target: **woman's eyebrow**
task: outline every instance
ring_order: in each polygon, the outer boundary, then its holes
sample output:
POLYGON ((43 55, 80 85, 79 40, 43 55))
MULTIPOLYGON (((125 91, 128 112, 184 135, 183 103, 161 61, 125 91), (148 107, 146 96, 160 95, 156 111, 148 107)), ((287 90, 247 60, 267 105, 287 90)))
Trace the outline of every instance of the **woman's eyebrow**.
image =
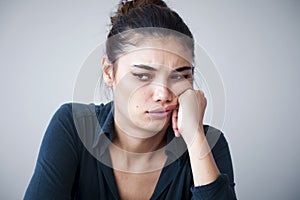
MULTIPOLYGON (((183 66, 181 67, 180 67, 171 71, 172 73, 176 72, 180 72, 188 70, 192 70, 193 72, 194 68, 193 66, 183 66)), ((157 69, 153 67, 146 65, 140 64, 142 65, 133 65, 133 67, 139 68, 151 71, 157 71, 157 69)))
POLYGON ((194 68, 193 66, 182 66, 184 67, 180 67, 176 69, 172 70, 172 72, 181 72, 187 70, 192 70, 193 72, 194 68))
POLYGON ((157 69, 146 65, 133 65, 133 67, 144 69, 151 71, 157 71, 157 69))

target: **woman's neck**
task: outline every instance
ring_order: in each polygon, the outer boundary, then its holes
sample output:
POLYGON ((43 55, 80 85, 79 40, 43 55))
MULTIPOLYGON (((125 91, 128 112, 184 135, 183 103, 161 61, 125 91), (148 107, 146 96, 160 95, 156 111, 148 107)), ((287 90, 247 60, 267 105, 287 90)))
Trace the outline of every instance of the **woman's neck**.
POLYGON ((135 137, 134 134, 130 134, 126 133, 116 125, 115 126, 115 136, 113 140, 113 144, 114 144, 123 150, 132 153, 150 153, 158 150, 164 147, 166 143, 165 137, 165 133, 167 128, 167 126, 161 130, 161 131, 146 138, 135 137))
POLYGON ((112 160, 113 168, 122 171, 138 173, 142 173, 157 170, 163 168, 167 157, 164 150, 164 147, 166 144, 165 136, 166 128, 154 135, 148 138, 137 138, 125 133, 116 126, 115 129, 115 137, 112 143, 109 148, 112 160))

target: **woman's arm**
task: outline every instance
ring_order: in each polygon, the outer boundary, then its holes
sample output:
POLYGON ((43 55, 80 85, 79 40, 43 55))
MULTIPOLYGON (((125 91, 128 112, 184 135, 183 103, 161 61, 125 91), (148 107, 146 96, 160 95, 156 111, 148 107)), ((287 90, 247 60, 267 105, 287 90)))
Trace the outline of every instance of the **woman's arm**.
POLYGON ((53 199, 71 199, 72 193, 72 189, 79 160, 79 150, 78 146, 80 145, 72 117, 72 104, 66 104, 61 106, 52 118, 44 136, 40 149, 36 165, 35 170, 24 197, 25 200, 37 200, 44 199, 42 200, 53 199))
POLYGON ((207 127, 206 136, 210 134, 214 134, 214 136, 218 138, 218 142, 214 145, 211 151, 206 139, 204 137, 202 145, 197 145, 196 139, 192 146, 188 148, 190 159, 194 182, 194 186, 192 189, 193 199, 221 200, 235 200, 236 198, 234 187, 235 186, 233 174, 233 170, 230 152, 229 149, 228 144, 223 134, 218 130, 211 127, 207 127))
MULTIPOLYGON (((203 119, 206 106, 206 99, 202 91, 196 91, 189 89, 179 96, 179 110, 173 112, 172 122, 174 131, 176 136, 182 136, 186 143, 188 148, 189 155, 193 177, 194 182, 194 186, 192 189, 193 199, 222 200, 229 200, 236 199, 234 189, 232 164, 228 146, 223 134, 219 134, 218 142, 216 144, 212 153, 206 137, 208 130, 205 132, 203 124, 203 119)), ((213 130, 217 129, 207 128, 213 130)))
POLYGON ((188 146, 188 150, 191 164, 191 168, 193 173, 194 187, 205 185, 215 181, 220 174, 219 170, 216 164, 207 142, 203 128, 199 128, 196 132, 194 140, 191 145, 188 146))

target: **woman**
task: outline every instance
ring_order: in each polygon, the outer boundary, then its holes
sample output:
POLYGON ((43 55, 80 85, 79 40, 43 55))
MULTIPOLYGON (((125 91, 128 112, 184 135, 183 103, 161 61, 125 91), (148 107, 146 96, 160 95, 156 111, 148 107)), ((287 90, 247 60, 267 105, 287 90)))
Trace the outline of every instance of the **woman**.
POLYGON ((172 11, 162 0, 137 0, 135 1, 122 1, 116 14, 111 18, 112 24, 106 43, 106 55, 102 58, 103 77, 105 84, 113 91, 113 102, 103 105, 64 104, 56 113, 52 119, 44 137, 41 147, 35 171, 25 195, 25 199, 209 199, 236 199, 234 189, 233 170, 228 145, 222 133, 215 129, 203 124, 203 118, 206 106, 206 100, 202 91, 193 90, 193 74, 194 42, 193 37, 189 29, 176 12, 172 11), (219 133, 219 139, 212 149, 205 136, 209 133, 219 133))

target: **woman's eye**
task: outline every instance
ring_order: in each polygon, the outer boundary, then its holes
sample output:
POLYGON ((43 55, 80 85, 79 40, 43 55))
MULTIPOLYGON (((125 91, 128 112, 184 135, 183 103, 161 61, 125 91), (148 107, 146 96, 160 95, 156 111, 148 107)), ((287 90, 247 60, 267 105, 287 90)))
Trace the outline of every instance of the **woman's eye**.
POLYGON ((178 80, 187 79, 188 77, 188 75, 183 75, 177 74, 175 75, 171 75, 170 79, 171 78, 173 80, 178 80))
POLYGON ((133 75, 139 79, 139 80, 143 81, 147 81, 151 79, 152 78, 150 74, 142 74, 144 73, 140 74, 133 73, 133 75))

